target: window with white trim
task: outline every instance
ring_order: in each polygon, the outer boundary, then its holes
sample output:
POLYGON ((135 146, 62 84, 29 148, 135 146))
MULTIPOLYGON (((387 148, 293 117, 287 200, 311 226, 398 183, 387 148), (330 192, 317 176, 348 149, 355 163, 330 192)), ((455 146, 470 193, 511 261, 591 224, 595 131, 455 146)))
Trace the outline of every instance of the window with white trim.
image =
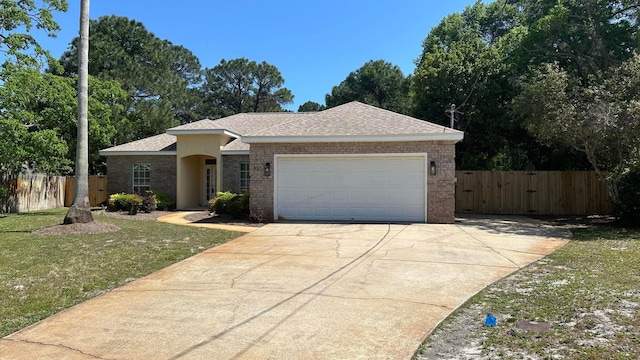
POLYGON ((133 193, 146 194, 146 191, 150 190, 150 163, 134 163, 133 166, 133 193))
POLYGON ((239 175, 239 190, 240 192, 249 190, 249 184, 250 172, 249 163, 247 162, 242 162, 241 164, 240 162, 239 175))

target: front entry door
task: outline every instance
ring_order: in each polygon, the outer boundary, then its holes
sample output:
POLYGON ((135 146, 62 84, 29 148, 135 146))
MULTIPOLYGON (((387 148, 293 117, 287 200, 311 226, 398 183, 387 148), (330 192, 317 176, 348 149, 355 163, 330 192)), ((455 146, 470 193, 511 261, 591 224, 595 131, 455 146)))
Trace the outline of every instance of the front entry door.
POLYGON ((213 199, 216 195, 216 165, 206 164, 205 162, 204 169, 204 177, 203 182, 204 186, 203 193, 203 206, 207 206, 209 200, 213 199))

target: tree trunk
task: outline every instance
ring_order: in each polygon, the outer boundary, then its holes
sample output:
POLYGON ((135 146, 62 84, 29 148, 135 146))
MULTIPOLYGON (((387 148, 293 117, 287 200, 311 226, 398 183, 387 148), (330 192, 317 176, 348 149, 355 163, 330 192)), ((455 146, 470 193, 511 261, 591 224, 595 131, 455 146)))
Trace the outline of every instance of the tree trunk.
POLYGON ((78 96, 77 145, 75 171, 75 187, 73 204, 67 213, 63 222, 64 224, 83 223, 93 222, 89 201, 88 178, 88 65, 89 43, 89 0, 81 0, 80 25, 80 33, 78 51, 78 96))

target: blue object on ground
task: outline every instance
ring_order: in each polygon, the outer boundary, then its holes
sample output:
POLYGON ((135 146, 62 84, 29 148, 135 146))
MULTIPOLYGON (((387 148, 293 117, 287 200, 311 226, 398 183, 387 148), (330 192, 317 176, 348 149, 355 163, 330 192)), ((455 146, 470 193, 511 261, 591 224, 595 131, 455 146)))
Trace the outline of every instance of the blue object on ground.
POLYGON ((497 324, 497 319, 492 315, 487 313, 485 321, 485 326, 496 326, 497 324))

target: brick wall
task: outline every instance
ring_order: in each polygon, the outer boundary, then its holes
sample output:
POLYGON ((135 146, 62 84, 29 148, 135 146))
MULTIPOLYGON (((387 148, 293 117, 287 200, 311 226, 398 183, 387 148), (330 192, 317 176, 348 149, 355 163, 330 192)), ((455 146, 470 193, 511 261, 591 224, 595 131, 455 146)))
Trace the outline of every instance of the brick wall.
POLYGON ((273 175, 266 177, 263 172, 264 164, 269 162, 274 170, 275 159, 273 155, 280 154, 370 154, 393 153, 428 153, 428 163, 435 160, 437 167, 437 172, 436 176, 428 175, 427 188, 427 221, 431 223, 453 223, 455 219, 455 144, 451 142, 439 141, 435 142, 418 141, 414 142, 384 142, 370 143, 366 142, 352 143, 298 143, 272 144, 255 143, 251 144, 250 164, 251 178, 250 182, 251 194, 251 210, 253 214, 262 215, 266 222, 273 219, 274 189, 273 175))
POLYGON ((108 177, 107 190, 108 194, 123 192, 128 193, 132 193, 132 172, 134 163, 150 163, 150 183, 152 190, 159 190, 167 193, 173 201, 176 201, 176 183, 177 161, 175 155, 146 155, 130 156, 107 156, 107 173, 108 177))
POLYGON ((246 162, 247 164, 249 161, 249 155, 224 155, 223 160, 223 185, 220 190, 223 191, 230 191, 235 193, 239 193, 239 185, 240 163, 246 162))

